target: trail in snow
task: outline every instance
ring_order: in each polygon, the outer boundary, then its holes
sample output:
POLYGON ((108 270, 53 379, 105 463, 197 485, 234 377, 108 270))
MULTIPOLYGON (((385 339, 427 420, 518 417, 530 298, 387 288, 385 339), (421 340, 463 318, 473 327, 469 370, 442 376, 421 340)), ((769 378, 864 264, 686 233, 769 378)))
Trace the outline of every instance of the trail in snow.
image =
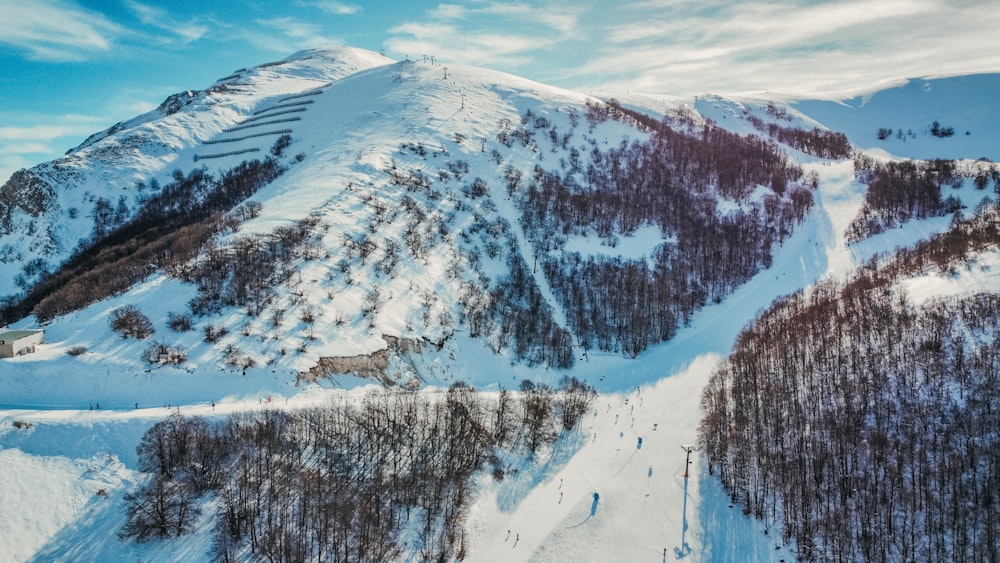
POLYGON ((683 480, 685 453, 679 446, 696 441, 691 422, 699 419, 698 400, 703 382, 720 357, 705 356, 697 358, 686 370, 652 384, 635 388, 630 392, 601 396, 583 424, 583 445, 567 463, 550 468, 542 481, 513 509, 496 502, 511 484, 486 480, 479 498, 470 511, 469 525, 476 542, 470 546, 470 561, 508 561, 512 559, 538 561, 659 561, 663 554, 679 549, 694 561, 712 561, 706 550, 717 541, 738 540, 740 561, 779 561, 782 555, 753 521, 735 517, 727 530, 716 529, 712 522, 717 517, 703 518, 700 513, 714 508, 702 506, 700 495, 704 470, 696 457, 692 458, 689 480, 683 480), (514 557, 504 541, 507 529, 520 532, 522 554, 514 557))

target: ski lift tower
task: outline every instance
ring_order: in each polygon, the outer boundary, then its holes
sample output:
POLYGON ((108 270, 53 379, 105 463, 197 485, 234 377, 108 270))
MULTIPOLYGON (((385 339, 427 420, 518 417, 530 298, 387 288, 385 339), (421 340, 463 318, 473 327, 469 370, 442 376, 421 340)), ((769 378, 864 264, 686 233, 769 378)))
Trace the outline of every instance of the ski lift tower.
POLYGON ((697 446, 690 444, 680 446, 686 453, 684 476, 683 502, 682 517, 682 526, 681 545, 674 548, 674 552, 677 559, 681 559, 692 553, 692 548, 686 541, 686 532, 688 528, 688 523, 686 514, 688 494, 688 489, 690 454, 697 450, 697 446))
POLYGON ((689 474, 690 454, 698 449, 695 445, 688 444, 680 446, 686 453, 686 458, 684 474, 684 478, 687 479, 689 478, 689 474))

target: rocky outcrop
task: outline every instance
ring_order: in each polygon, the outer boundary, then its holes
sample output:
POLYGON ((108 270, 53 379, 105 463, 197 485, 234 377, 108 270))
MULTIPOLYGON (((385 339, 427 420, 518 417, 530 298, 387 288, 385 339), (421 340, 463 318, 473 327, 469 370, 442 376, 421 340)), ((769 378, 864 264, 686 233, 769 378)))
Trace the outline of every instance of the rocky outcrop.
POLYGON ((402 356, 414 353, 420 354, 425 346, 429 345, 440 349, 444 342, 434 343, 424 340, 401 338, 389 335, 382 335, 382 339, 386 342, 387 347, 368 354, 349 356, 322 357, 313 368, 305 372, 298 373, 296 384, 303 382, 313 382, 322 377, 327 377, 340 374, 353 374, 359 377, 374 378, 386 383, 391 383, 388 372, 389 362, 392 356, 402 356))
POLYGON ((12 218, 15 211, 20 211, 33 217, 38 217, 47 210, 54 196, 54 189, 30 170, 23 169, 14 173, 0 189, 0 232, 5 234, 10 232, 13 226, 12 218))
POLYGON ((390 349, 386 348, 364 355, 329 357, 322 357, 315 366, 308 371, 300 373, 297 378, 297 382, 313 382, 320 378, 338 374, 355 374, 361 377, 382 378, 386 375, 390 353, 390 349))

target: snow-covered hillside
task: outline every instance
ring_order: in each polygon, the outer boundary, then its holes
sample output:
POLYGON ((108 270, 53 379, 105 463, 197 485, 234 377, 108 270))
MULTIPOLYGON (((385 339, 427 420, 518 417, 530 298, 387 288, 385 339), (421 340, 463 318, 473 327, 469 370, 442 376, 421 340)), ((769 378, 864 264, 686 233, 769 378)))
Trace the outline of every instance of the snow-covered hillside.
POLYGON ((979 74, 939 78, 911 79, 897 86, 849 99, 836 101, 804 100, 793 102, 792 106, 821 125, 846 133, 854 145, 862 149, 875 151, 880 150, 899 157, 926 159, 987 159, 994 162, 1000 159, 1000 144, 996 135, 1000 127, 1000 110, 992 93, 1000 87, 1000 74, 979 74), (937 137, 931 132, 935 121, 940 125, 937 137), (879 139, 879 129, 884 129, 885 139, 879 139))
MULTIPOLYGON (((279 157, 288 171, 253 195, 260 211, 216 241, 222 247, 253 235, 267 237, 306 218, 315 222, 306 256, 297 258, 260 315, 229 305, 199 321, 199 329, 180 333, 167 326, 199 294, 196 286, 157 270, 132 289, 46 323, 46 342, 35 355, 0 360, 0 487, 0 507, 35 505, 31 511, 0 508, 0 547, 0 560, 209 560, 213 533, 206 518, 191 536, 139 545, 114 536, 124 523, 121 497, 142 483, 134 450, 144 430, 171 412, 214 417, 256 408, 295 408, 362 397, 373 379, 313 370, 335 360, 361 371, 350 359, 378 353, 399 340, 419 344, 419 351, 394 349, 378 375, 389 382, 434 391, 460 380, 485 391, 516 387, 524 380, 553 384, 569 372, 601 393, 580 432, 558 442, 547 464, 526 464, 502 483, 483 478, 466 523, 470 561, 606 561, 611 560, 788 561, 795 552, 740 513, 694 453, 686 480, 682 446, 696 443, 701 390, 714 367, 731 349, 740 330, 775 299, 829 275, 844 276, 873 256, 947 229, 951 217, 923 218, 849 246, 844 234, 863 204, 865 186, 855 179, 853 161, 825 159, 784 148, 806 175, 818 179, 814 208, 774 252, 771 264, 722 300, 697 309, 672 338, 636 356, 577 347, 571 371, 519 362, 509 347, 475 337, 460 320, 471 287, 507 276, 516 255, 531 268, 540 255, 514 198, 504 191, 508 170, 558 169, 579 153, 646 140, 650 132, 620 121, 587 122, 587 96, 481 68, 390 60, 364 50, 337 48, 303 52, 277 63, 241 70, 205 90, 177 94, 158 109, 96 135, 58 161, 40 165, 3 190, 34 184, 45 208, 8 204, 0 218, 0 295, 14 294, 40 274, 23 269, 35 257, 51 272, 94 232, 96 201, 123 202, 121 220, 129 217, 179 170, 184 174, 201 166, 214 175, 270 153, 282 134, 291 138, 279 157), (142 360, 149 341, 122 338, 108 326, 110 312, 133 304, 153 321, 154 339, 184 349, 188 360, 175 367, 142 360), (504 145, 497 134, 517 130, 528 111, 547 122, 536 141, 504 145), (477 177, 491 190, 477 196, 477 177), (568 141, 548 140, 549 127, 568 141)), ((915 82, 850 102, 637 96, 618 98, 655 116, 682 116, 693 130, 708 120, 739 134, 761 134, 759 123, 845 132, 854 146, 879 157, 1000 158, 1000 115, 990 101, 996 74, 915 82), (875 138, 882 126, 917 131, 917 138, 875 138), (923 131, 935 120, 956 132, 941 139, 923 131)), ((615 232, 614 246, 591 230, 564 234, 566 252, 642 261, 676 238, 647 223, 631 232, 615 232)), ((999 288, 989 268, 940 279, 931 276, 910 282, 915 293, 999 288)), ((531 275, 543 300, 539 312, 561 327, 570 326, 563 306, 540 266, 531 275)), ((952 193, 971 211, 993 190, 976 190, 970 178, 952 193)), ((747 201, 720 201, 720 210, 737 211, 769 190, 761 186, 747 201)), ((28 316, 13 328, 32 328, 38 321, 28 316)))
MULTIPOLYGON (((468 237, 482 228, 484 217, 508 223, 517 251, 528 257, 533 253, 518 225, 517 210, 501 196, 468 205, 457 191, 477 177, 498 178, 503 168, 491 155, 500 123, 517 122, 526 107, 566 122, 565 106, 583 107, 586 97, 494 72, 452 65, 445 80, 443 67, 405 61, 361 71, 317 89, 311 82, 300 96, 289 99, 286 88, 303 86, 298 69, 289 82, 265 91, 256 111, 296 111, 301 120, 281 125, 293 138, 285 154, 306 155, 285 174, 253 197, 263 204, 258 214, 229 238, 266 234, 306 216, 320 220, 323 232, 316 234, 317 256, 300 264, 293 279, 280 289, 268 314, 254 320, 237 308, 224 310, 214 325, 230 336, 209 344, 196 331, 178 335, 177 344, 189 350, 184 369, 165 369, 179 377, 225 369, 219 350, 233 344, 284 381, 313 367, 321 357, 366 354, 387 346, 381 335, 437 341, 451 333, 450 323, 439 322, 440 315, 459 316, 461 289, 478 275, 468 264, 470 255, 478 259, 486 233, 468 237), (420 258, 410 255, 387 275, 376 259, 385 257, 384 240, 405 241, 416 220, 420 258), (443 185, 422 195, 404 182, 423 175, 443 185), (380 312, 369 320, 358 307, 377 288, 380 312), (370 241, 373 254, 356 255, 363 241, 370 241), (407 197, 420 208, 413 212, 400 206, 407 197), (287 320, 277 322, 274 310, 287 320), (450 169, 452 178, 439 177, 450 169), (390 182, 397 174, 405 179, 390 182)), ((127 293, 56 319, 46 327, 50 358, 60 358, 73 346, 87 349, 76 361, 84 365, 117 365, 113 378, 149 371, 139 357, 146 343, 122 341, 108 331, 108 313, 123 304, 134 304, 153 319, 158 334, 171 334, 166 325, 169 313, 182 313, 195 288, 159 273, 127 293)), ((225 171, 258 152, 266 153, 277 135, 248 138, 241 131, 217 134, 207 142, 236 138, 233 143, 199 144, 177 151, 170 166, 182 169, 210 166, 209 172, 225 171)), ((613 121, 597 126, 592 133, 601 143, 612 145, 641 133, 613 121)), ((539 150, 513 152, 502 165, 529 170, 539 150)), ((427 380, 450 381, 453 377, 451 363, 433 359, 427 380)), ((502 255, 475 266, 489 275, 505 271, 502 255)), ((293 58, 323 68, 326 57, 293 58)), ((68 392, 61 398, 48 394, 46 401, 64 404, 76 393, 68 392)), ((43 399, 9 395, 9 401, 32 404, 43 399)), ((38 376, 48 370, 33 362, 27 368, 38 376)), ((135 401, 121 397, 123 405, 135 401)))
MULTIPOLYGON (((131 216, 143 201, 156 193, 155 183, 166 183, 176 169, 185 172, 195 167, 194 154, 230 152, 231 143, 207 145, 260 110, 274 106, 283 98, 321 87, 358 71, 393 62, 375 53, 351 48, 336 48, 301 52, 281 61, 238 71, 201 90, 189 90, 172 95, 155 110, 120 123, 94 135, 59 159, 14 174, 0 190, 6 196, 0 206, 0 297, 18 292, 15 280, 20 273, 29 284, 38 278, 37 270, 54 271, 81 243, 91 238, 104 207, 123 218, 131 216), (24 264, 40 259, 42 263, 25 273, 24 264)), ((245 150, 258 143, 244 143, 235 150, 245 150)), ((261 128, 246 129, 247 135, 262 132, 261 128)), ((282 126, 264 126, 265 130, 286 128, 282 126)), ((221 167, 227 162, 207 161, 221 167)))
POLYGON ((818 127, 844 133, 855 147, 876 154, 892 155, 898 158, 975 160, 979 159, 1000 160, 1000 145, 997 141, 997 131, 1000 127, 1000 111, 992 94, 1000 85, 1000 74, 976 74, 946 77, 913 78, 891 87, 878 89, 849 99, 797 99, 779 95, 771 97, 742 97, 703 95, 687 98, 660 95, 629 93, 618 99, 653 115, 661 116, 682 107, 740 134, 762 133, 746 118, 752 115, 767 123, 806 128, 818 127), (934 122, 939 124, 938 136, 931 133, 934 122), (878 137, 882 129, 884 138, 878 137))

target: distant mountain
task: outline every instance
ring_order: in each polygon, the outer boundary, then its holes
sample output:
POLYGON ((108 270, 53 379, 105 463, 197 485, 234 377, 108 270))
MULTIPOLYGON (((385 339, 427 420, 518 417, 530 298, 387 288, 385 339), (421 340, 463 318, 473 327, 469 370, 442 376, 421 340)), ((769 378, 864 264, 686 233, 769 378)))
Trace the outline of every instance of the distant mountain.
POLYGON ((844 132, 855 146, 867 150, 881 149, 895 156, 923 159, 987 159, 994 162, 1000 160, 1000 144, 995 133, 1000 127, 1000 110, 989 93, 1000 87, 1000 74, 979 74, 940 78, 911 79, 894 87, 876 91, 850 99, 835 101, 805 100, 792 102, 792 106, 823 126, 844 132))

